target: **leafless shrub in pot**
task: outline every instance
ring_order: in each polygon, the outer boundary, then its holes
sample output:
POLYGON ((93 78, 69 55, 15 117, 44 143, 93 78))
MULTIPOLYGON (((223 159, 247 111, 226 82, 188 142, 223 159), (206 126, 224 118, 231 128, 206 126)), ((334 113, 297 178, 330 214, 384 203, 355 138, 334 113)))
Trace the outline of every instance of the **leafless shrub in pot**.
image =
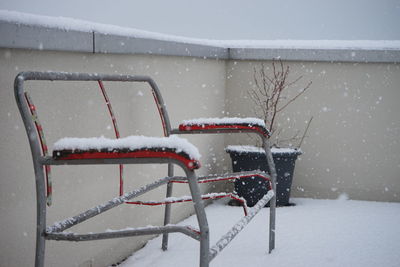
POLYGON ((253 79, 255 86, 248 90, 248 95, 255 105, 254 110, 256 116, 262 118, 265 122, 271 134, 273 142, 273 146, 279 147, 283 144, 290 143, 294 141, 299 141, 297 148, 299 147, 304 139, 313 117, 311 117, 302 136, 299 136, 299 132, 287 139, 280 139, 279 135, 282 131, 276 125, 277 115, 295 101, 309 89, 313 81, 310 81, 293 96, 289 97, 287 93, 289 89, 301 80, 304 76, 299 76, 293 79, 290 76, 290 69, 289 65, 285 65, 280 59, 274 59, 271 64, 271 70, 268 70, 264 63, 262 63, 260 68, 254 67, 253 79))

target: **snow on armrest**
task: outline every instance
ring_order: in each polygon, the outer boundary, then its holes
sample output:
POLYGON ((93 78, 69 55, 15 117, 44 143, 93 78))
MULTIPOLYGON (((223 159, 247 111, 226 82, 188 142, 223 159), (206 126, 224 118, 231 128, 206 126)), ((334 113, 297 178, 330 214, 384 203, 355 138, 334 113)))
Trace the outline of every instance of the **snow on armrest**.
POLYGON ((261 133, 265 136, 269 136, 269 133, 263 120, 256 118, 240 118, 234 117, 230 118, 224 117, 226 118, 203 118, 188 120, 184 120, 179 126, 179 131, 194 131, 209 130, 213 129, 214 130, 228 129, 237 130, 253 130, 257 131, 261 133))
POLYGON ((53 153, 53 158, 66 160, 73 159, 115 158, 173 158, 182 161, 185 165, 191 169, 198 169, 200 166, 199 160, 201 156, 197 148, 185 139, 173 135, 169 137, 160 137, 130 136, 118 139, 109 139, 104 137, 92 138, 63 138, 59 140, 54 144, 53 153))

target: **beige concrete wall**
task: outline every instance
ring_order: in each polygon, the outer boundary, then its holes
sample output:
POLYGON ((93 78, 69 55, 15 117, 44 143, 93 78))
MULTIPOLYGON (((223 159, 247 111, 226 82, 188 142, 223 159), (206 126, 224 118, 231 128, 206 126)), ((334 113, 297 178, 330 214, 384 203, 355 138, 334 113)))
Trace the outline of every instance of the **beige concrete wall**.
MULTIPOLYGON (((308 81, 312 80, 312 86, 306 93, 282 113, 278 121, 282 128, 281 139, 293 136, 298 130, 303 131, 310 116, 314 117, 308 135, 301 148, 304 153, 297 162, 293 186, 293 196, 302 197, 335 198, 342 193, 347 193, 351 199, 382 201, 400 201, 400 116, 400 66, 396 64, 364 63, 294 62, 284 62, 290 66, 293 78, 303 75, 303 80, 298 83, 298 87, 293 88, 295 92, 308 81)), ((248 98, 247 92, 253 85, 253 69, 261 65, 261 61, 232 61, 227 64, 226 103, 230 115, 253 116, 252 103, 248 98)), ((244 137, 239 143, 244 144, 248 142, 244 137)), ((270 66, 271 62, 265 61, 266 66, 270 66)))
MULTIPOLYGON (((211 117, 220 115, 223 108, 225 96, 225 62, 184 57, 121 55, 17 50, 19 49, 0 49, 0 196, 0 266, 33 266, 35 238, 35 191, 32 161, 25 131, 14 99, 13 81, 18 72, 31 70, 42 71, 52 70, 57 71, 86 72, 151 75, 159 86, 170 113, 172 125, 177 126, 180 120, 202 116, 211 117)), ((112 124, 98 87, 95 83, 39 82, 27 82, 26 85, 37 107, 50 147, 60 137, 71 136, 85 137, 102 135, 113 138, 112 124)), ((54 205, 49 209, 48 224, 85 210, 116 196, 118 192, 118 166, 90 166, 70 167, 53 167, 54 205)), ((137 134, 162 136, 162 132, 160 120, 148 87, 140 84, 117 84, 105 83, 118 120, 122 136, 137 134)), ((69 243, 52 241, 47 242, 46 259, 46 266, 104 266, 120 261, 145 243, 146 237, 77 243, 69 243)), ((147 208, 124 205, 70 230, 80 232, 91 232, 129 227, 162 224, 163 208, 147 208)), ((224 168, 213 164, 213 157, 223 157, 223 138, 214 136, 190 138, 185 136, 198 146, 202 155, 203 172, 224 168)), ((142 167, 126 166, 126 189, 134 188, 166 175, 166 166, 148 166, 142 167)), ((192 204, 179 204, 173 209, 174 221, 180 220, 192 213, 192 204)), ((165 187, 149 194, 147 199, 162 199, 165 193, 165 187)), ((176 186, 175 195, 188 194, 187 186, 176 186)))

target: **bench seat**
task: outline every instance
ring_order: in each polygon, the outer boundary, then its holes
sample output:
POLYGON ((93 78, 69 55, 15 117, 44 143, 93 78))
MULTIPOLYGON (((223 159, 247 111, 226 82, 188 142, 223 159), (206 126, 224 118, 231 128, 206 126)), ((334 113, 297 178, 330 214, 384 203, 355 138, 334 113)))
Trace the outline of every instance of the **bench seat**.
POLYGON ((175 136, 156 138, 158 137, 132 136, 118 139, 109 139, 104 137, 92 138, 62 138, 54 144, 53 153, 53 159, 58 160, 95 159, 124 158, 171 158, 182 162, 191 170, 197 169, 201 166, 199 161, 200 155, 197 148, 191 144, 185 139, 175 136))

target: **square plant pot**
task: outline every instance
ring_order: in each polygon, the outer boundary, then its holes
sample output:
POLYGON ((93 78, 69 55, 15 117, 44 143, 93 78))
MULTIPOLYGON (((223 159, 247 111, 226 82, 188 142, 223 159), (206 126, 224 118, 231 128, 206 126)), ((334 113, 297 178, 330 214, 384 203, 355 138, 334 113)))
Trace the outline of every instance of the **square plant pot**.
MULTIPOLYGON (((277 188, 276 192, 277 202, 277 206, 286 206, 291 205, 289 202, 295 164, 297 157, 303 153, 299 149, 285 148, 271 148, 272 153, 277 173, 277 188)), ((232 160, 232 167, 234 172, 260 170, 269 173, 269 169, 265 153, 263 149, 250 146, 228 146, 225 151, 229 153, 232 160)), ((249 179, 237 179, 234 186, 236 193, 247 201, 247 205, 251 207, 255 205, 267 192, 268 188, 267 182, 261 178, 253 177, 249 179)))

